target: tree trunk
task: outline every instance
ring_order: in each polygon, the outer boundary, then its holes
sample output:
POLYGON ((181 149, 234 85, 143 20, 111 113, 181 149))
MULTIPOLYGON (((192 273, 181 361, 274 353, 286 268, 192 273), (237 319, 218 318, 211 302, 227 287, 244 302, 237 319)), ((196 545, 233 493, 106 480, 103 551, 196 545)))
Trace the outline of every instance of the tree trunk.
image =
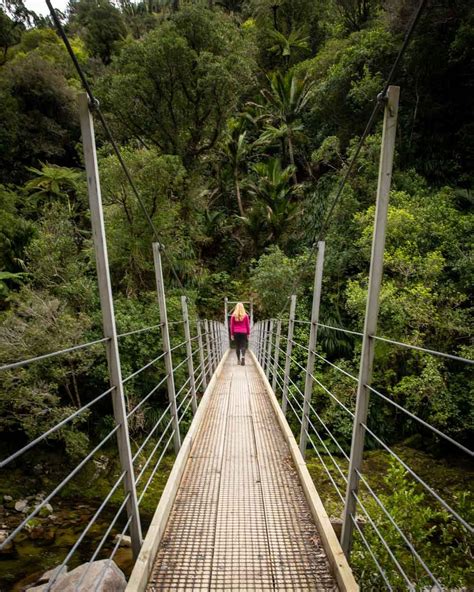
POLYGON ((296 168, 295 164, 294 155, 293 144, 291 134, 289 131, 288 136, 288 149, 289 157, 291 165, 295 168, 293 175, 293 180, 295 186, 298 182, 296 172, 296 168))
POLYGON ((245 214, 244 211, 242 203, 238 173, 237 171, 234 171, 234 177, 235 183, 236 193, 238 204, 239 211, 241 216, 244 217, 245 214))

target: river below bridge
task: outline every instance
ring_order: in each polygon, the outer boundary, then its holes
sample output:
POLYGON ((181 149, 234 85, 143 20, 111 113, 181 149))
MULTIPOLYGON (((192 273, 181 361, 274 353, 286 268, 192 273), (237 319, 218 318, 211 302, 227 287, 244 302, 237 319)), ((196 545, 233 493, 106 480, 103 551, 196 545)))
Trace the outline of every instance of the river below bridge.
MULTIPOLYGON (((0 556, 0 592, 20 591, 33 584, 39 576, 47 570, 60 564, 88 523, 112 485, 117 469, 112 463, 93 481, 90 474, 84 474, 66 492, 66 496, 52 499, 52 512, 47 516, 32 520, 28 529, 19 534, 11 551, 0 556), (86 495, 74 495, 75 491, 86 491, 86 495)), ((451 499, 462 492, 471 490, 474 483, 474 471, 472 467, 457 463, 455 459, 441 460, 418 450, 405 447, 396 450, 405 458, 410 457, 410 465, 433 485, 438 491, 443 490, 451 499)), ((0 505, 0 529, 12 530, 25 516, 14 509, 15 503, 28 492, 34 496, 49 490, 60 474, 49 474, 46 484, 44 475, 34 478, 30 472, 24 475, 17 469, 0 482, 0 503, 5 496, 13 498, 0 505)), ((70 569, 89 561, 121 503, 121 492, 112 499, 68 563, 70 569)), ((333 491, 333 487, 315 455, 308 451, 308 465, 329 515, 337 520, 340 515, 340 508, 333 491)), ((389 461, 388 455, 380 450, 367 453, 364 463, 364 474, 372 476, 370 480, 376 491, 388 493, 384 479, 389 461)), ((158 475, 143 500, 142 522, 145 531, 150 521, 172 465, 173 456, 166 458, 163 472, 158 475)), ((115 561, 125 574, 129 575, 132 565, 132 555, 130 547, 120 547, 115 556, 115 561)), ((124 517, 121 517, 105 543, 99 558, 107 558, 114 547, 114 536, 123 529, 124 517)), ((40 459, 43 464, 57 465, 57 454, 45 452, 40 459)), ((331 461, 324 456, 322 457, 329 466, 331 461)), ((342 467, 345 471, 343 459, 338 459, 342 467)))

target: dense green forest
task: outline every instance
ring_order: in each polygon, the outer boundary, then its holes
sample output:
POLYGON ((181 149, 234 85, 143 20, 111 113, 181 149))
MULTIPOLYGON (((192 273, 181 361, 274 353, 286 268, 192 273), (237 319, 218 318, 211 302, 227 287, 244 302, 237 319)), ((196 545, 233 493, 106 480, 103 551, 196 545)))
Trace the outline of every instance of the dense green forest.
MULTIPOLYGON (((293 289, 298 293, 297 317, 309 319, 315 258, 312 246, 397 53, 416 4, 415 0, 269 0, 189 1, 71 0, 62 20, 72 46, 116 138, 181 284, 190 298, 192 313, 222 320, 224 298, 254 300, 257 318, 277 317, 293 289)), ((12 362, 101 337, 101 323, 77 105, 81 82, 50 20, 27 11, 21 0, 6 0, 0 14, 0 363, 12 362)), ((432 0, 424 12, 394 80, 401 89, 395 168, 391 195, 379 327, 380 335, 473 359, 472 341, 474 109, 474 9, 471 0, 432 0)), ((321 322, 360 331, 364 317, 382 122, 378 117, 325 231, 326 247, 321 322)), ((0 430, 4 435, 1 457, 39 434, 107 388, 107 369, 102 345, 55 360, 3 373, 0 394, 0 430)), ((154 237, 101 126, 96 123, 98 153, 118 329, 123 332, 158 322, 151 244, 154 237)), ((473 374, 464 364, 381 343, 376 350, 374 385, 406 408, 466 446, 474 436, 473 374)), ((388 501, 423 539, 423 548, 442 569, 446 586, 468 585, 469 544, 465 535, 439 508, 435 510, 393 465, 385 474, 388 501), (408 492, 403 503, 388 493, 403 488, 408 492), (436 552, 436 542, 442 539, 449 551, 436 552), (421 509, 412 525, 411 508, 421 509)), ((387 443, 428 455, 450 469, 460 465, 454 504, 473 515, 467 492, 473 473, 457 451, 380 400, 373 400, 369 419, 387 443)), ((54 434, 54 448, 63 450, 71 461, 81 457, 111 424, 110 410, 105 405, 54 434)), ((361 341, 322 329, 317 347, 323 356, 357 374, 361 341)), ((324 419, 346 449, 351 444, 351 420, 315 386, 315 396, 324 419)), ((131 372, 156 355, 156 336, 125 340, 121 347, 122 366, 131 372)), ((355 404, 355 385, 327 366, 317 366, 326 383, 349 407, 355 404)), ((129 406, 163 376, 163 369, 151 368, 127 389, 129 406)), ((181 287, 165 261, 170 318, 179 319, 181 287)), ((165 391, 129 426, 133 435, 150 427, 165 398, 165 391)), ((359 547, 353 558, 366 589, 381 590, 359 547)), ((299 325, 296 337, 305 344, 309 330, 299 325)), ((456 479, 447 471, 447 482, 435 486, 449 489, 456 479)), ((297 351, 299 362, 305 364, 305 351, 297 351)))

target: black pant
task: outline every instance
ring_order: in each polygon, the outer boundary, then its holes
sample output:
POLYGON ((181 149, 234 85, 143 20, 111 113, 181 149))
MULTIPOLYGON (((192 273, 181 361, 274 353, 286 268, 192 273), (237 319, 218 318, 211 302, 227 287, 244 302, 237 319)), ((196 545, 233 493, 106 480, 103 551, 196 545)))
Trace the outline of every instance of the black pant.
POLYGON ((234 338, 236 345, 236 351, 238 360, 240 360, 241 355, 244 358, 247 347, 248 342, 247 335, 243 333, 236 333, 234 334, 234 338))

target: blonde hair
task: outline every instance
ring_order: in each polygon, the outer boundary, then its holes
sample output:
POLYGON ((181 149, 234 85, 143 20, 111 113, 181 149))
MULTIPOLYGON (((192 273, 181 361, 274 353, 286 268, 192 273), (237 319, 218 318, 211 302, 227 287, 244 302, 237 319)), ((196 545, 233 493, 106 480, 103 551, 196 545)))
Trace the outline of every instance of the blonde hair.
POLYGON ((241 302, 238 302, 232 314, 237 321, 242 321, 245 316, 246 316, 246 312, 244 306, 241 302))

